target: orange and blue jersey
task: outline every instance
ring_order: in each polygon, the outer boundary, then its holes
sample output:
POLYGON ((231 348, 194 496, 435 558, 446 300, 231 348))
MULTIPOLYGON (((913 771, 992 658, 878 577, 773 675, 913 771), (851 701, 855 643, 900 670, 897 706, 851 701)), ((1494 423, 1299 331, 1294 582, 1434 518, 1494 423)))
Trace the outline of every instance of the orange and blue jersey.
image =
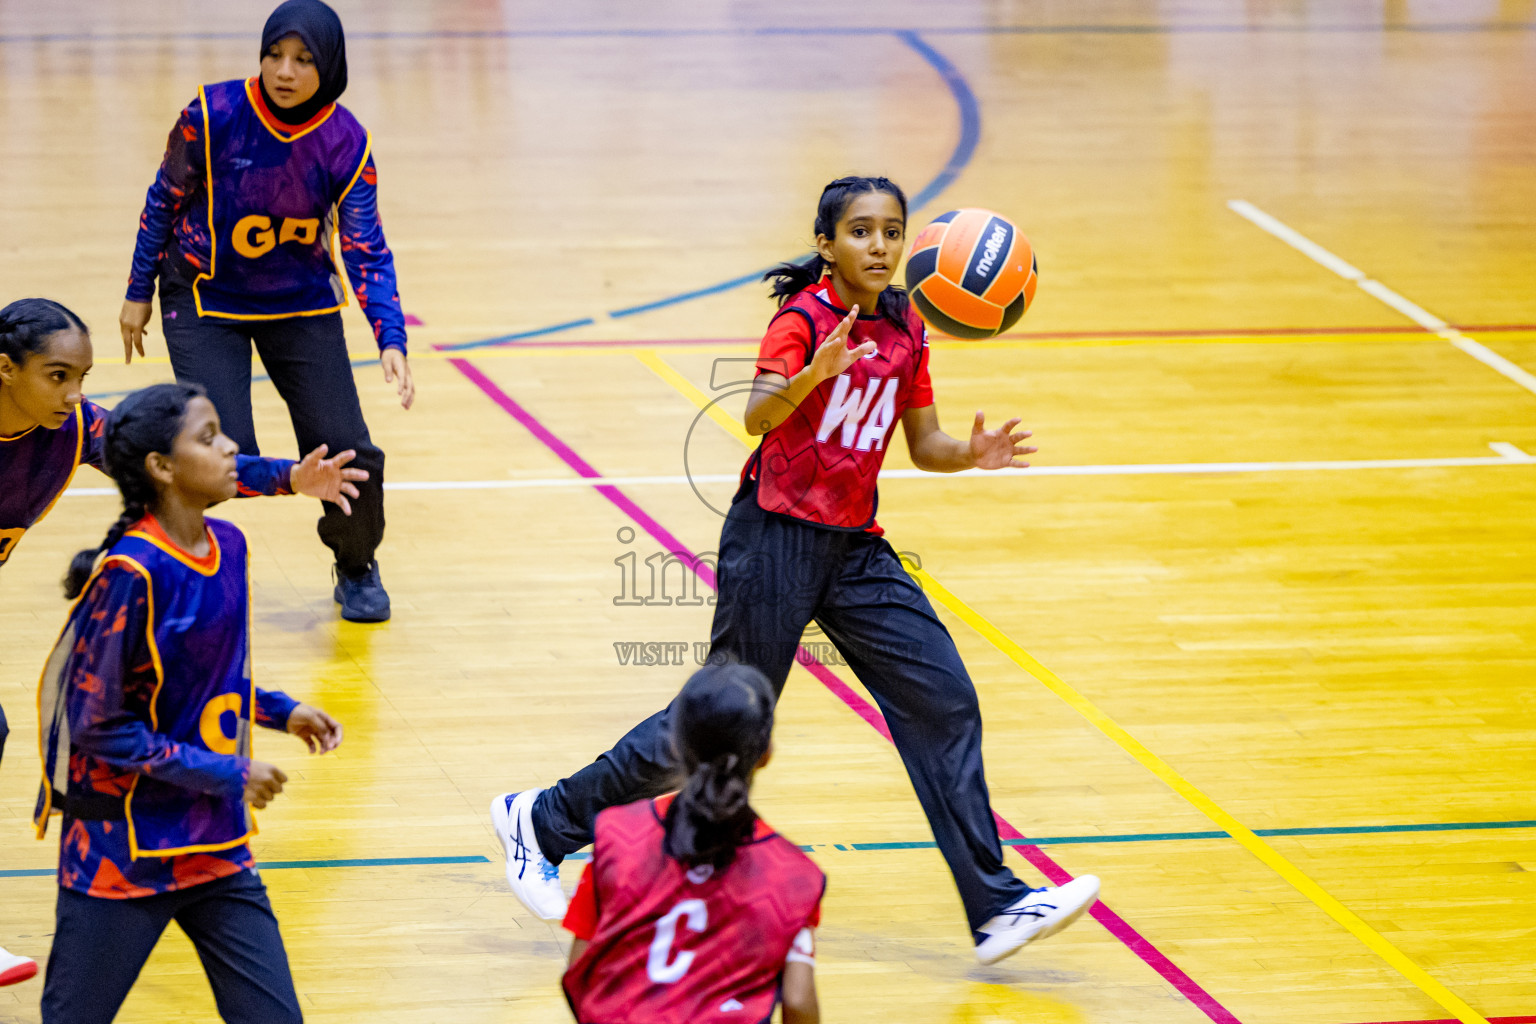
POLYGON ((58 876, 60 887, 104 898, 135 898, 184 888, 247 869, 253 864, 248 842, 256 827, 242 795, 249 775, 252 724, 282 730, 297 703, 283 693, 256 689, 250 669, 248 556, 245 537, 234 524, 208 518, 209 553, 199 558, 176 546, 151 515, 133 525, 100 561, 70 615, 39 681, 39 724, 43 777, 33 819, 41 839, 53 813, 64 814, 58 876))
MULTIPOLYGON (((104 436, 108 409, 84 400, 62 426, 53 430, 38 426, 15 436, 0 437, 0 566, 6 562, 25 532, 48 514, 81 465, 89 465, 105 473, 104 436)), ((291 494, 292 460, 237 455, 238 492, 241 497, 291 494)))
MULTIPOLYGON (((780 425, 767 432, 743 469, 743 479, 756 479, 757 502, 764 509, 827 528, 884 533, 876 522, 877 480, 890 434, 907 409, 932 405, 926 330, 909 305, 905 324, 898 326, 879 314, 861 314, 849 333, 849 348, 874 340, 876 351, 854 363, 847 371, 818 385, 780 425)), ((829 279, 825 278, 799 292, 780 308, 761 343, 756 372, 773 372, 790 379, 812 360, 816 350, 848 314, 829 279)))
POLYGON ((273 319, 328 313, 347 305, 345 286, 332 252, 334 235, 359 304, 370 322, 379 348, 406 348, 405 324, 397 289, 393 257, 385 241, 377 205, 377 174, 371 151, 371 137, 346 108, 332 102, 302 125, 287 125, 272 116, 253 78, 206 85, 183 111, 170 135, 163 163, 146 196, 126 297, 132 301, 149 302, 163 260, 189 277, 199 315, 244 320, 273 319))

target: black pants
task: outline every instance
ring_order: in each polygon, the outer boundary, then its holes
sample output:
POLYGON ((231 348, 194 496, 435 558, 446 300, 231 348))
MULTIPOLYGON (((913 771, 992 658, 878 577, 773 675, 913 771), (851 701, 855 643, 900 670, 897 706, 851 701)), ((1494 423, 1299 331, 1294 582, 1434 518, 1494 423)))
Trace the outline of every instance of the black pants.
POLYGON ((353 576, 367 569, 384 534, 383 487, 384 453, 372 444, 360 405, 339 313, 265 321, 244 321, 198 316, 190 289, 168 273, 161 274, 160 290, 162 322, 176 380, 203 385, 219 414, 223 431, 248 455, 260 455, 251 410, 251 344, 288 407, 301 457, 321 444, 328 444, 331 455, 351 448, 358 452, 352 466, 369 471, 369 480, 358 483, 359 497, 351 500, 352 514, 347 517, 336 505, 324 503, 318 530, 322 542, 334 552, 338 568, 353 576))
POLYGON ((41 1013, 44 1024, 111 1024, 167 924, 174 919, 194 944, 212 988, 220 1016, 227 1024, 300 1024, 302 1017, 280 934, 263 884, 253 871, 246 871, 208 883, 154 896, 129 899, 98 898, 61 888, 58 896, 55 934, 46 969, 41 1013))
MULTIPOLYGON (((762 511, 750 489, 733 504, 722 532, 719 557, 719 591, 713 623, 711 657, 728 655, 762 670, 781 692, 806 625, 814 620, 879 704, 940 849, 952 872, 973 930, 1022 895, 1026 887, 1004 865, 984 775, 981 750, 982 725, 976 693, 949 634, 886 540, 871 535, 822 529, 762 511)), ((668 712, 664 710, 637 725, 597 761, 543 793, 533 809, 537 838, 545 855, 556 861, 592 841, 595 817, 601 809, 664 793, 676 785, 668 712)))
POLYGON ((3 760, 3 754, 6 740, 8 736, 8 723, 4 711, 3 706, 0 706, 0 760, 3 760))

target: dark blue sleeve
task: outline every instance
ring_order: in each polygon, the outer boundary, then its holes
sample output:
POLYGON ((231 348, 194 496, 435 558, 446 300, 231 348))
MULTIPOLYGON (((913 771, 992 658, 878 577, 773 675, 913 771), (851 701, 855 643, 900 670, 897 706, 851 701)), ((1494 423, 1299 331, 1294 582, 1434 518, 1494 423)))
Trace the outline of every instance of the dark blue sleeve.
POLYGON ((237 497, 289 495, 293 493, 290 476, 295 461, 284 459, 237 455, 237 497))
POLYGON ((152 301, 159 260, 170 238, 174 219, 185 207, 204 178, 203 124, 200 99, 194 99, 182 112, 170 133, 161 167, 148 190, 141 215, 126 297, 129 301, 146 302, 152 301))
POLYGON ((341 252, 353 290, 364 313, 372 326, 379 349, 397 348, 404 352, 407 345, 404 316, 401 309, 392 254, 385 240, 377 205, 377 172, 370 152, 355 181, 339 202, 339 235, 341 252))
POLYGON ((300 703, 281 691, 269 691, 257 687, 256 694, 255 724, 263 727, 280 731, 286 731, 289 717, 293 711, 300 703))
POLYGON ((88 400, 82 400, 81 417, 84 434, 81 449, 81 465, 90 465, 103 473, 107 472, 104 459, 104 432, 108 414, 108 410, 88 400))

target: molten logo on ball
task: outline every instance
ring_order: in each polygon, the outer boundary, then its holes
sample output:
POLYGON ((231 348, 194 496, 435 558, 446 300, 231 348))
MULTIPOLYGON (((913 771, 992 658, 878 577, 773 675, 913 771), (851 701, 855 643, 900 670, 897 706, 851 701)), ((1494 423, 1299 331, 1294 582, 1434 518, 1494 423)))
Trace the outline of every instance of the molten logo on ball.
POLYGON ((995 225, 994 229, 985 246, 983 257, 977 268, 977 273, 984 277, 989 274, 999 254, 1000 248, 1007 238, 1009 233, 1006 227, 1000 223, 995 225))

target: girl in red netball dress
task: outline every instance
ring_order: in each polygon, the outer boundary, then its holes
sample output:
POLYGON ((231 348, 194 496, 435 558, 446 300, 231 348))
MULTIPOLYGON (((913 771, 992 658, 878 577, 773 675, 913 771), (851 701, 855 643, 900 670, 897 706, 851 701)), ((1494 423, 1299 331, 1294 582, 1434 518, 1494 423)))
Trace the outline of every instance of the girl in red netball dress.
MULTIPOLYGON (((1031 889, 1004 865, 981 758, 982 724, 976 692, 947 630, 878 527, 876 481, 890 434, 901 423, 915 465, 937 473, 1022 466, 1027 432, 1013 432, 1019 419, 989 431, 977 411, 968 438, 954 438, 940 430, 929 375, 925 328, 893 280, 905 248, 906 198, 898 186, 886 178, 851 177, 833 181, 821 195, 815 226, 817 253, 807 264, 786 264, 769 275, 781 305, 761 343, 756 381, 745 412, 746 429, 764 439, 748 461, 722 532, 711 653, 758 667, 778 692, 785 683, 805 627, 815 621, 877 701, 962 898, 979 960, 989 964, 1067 926, 1096 900, 1099 879, 1084 875, 1061 887, 1031 889)), ((508 854, 508 883, 534 913, 553 918, 565 909, 556 864, 592 840, 592 821, 602 808, 665 791, 673 769, 668 708, 635 727, 595 763, 551 787, 498 797, 491 812, 508 854)))
POLYGON ((77 598, 39 683, 39 712, 43 778, 34 818, 41 839, 53 814, 62 814, 56 927, 42 1000, 43 1024, 110 1024, 164 929, 174 919, 197 948, 223 1020, 245 1024, 299 1024, 302 1018, 278 927, 247 842, 255 827, 249 807, 262 808, 282 791, 287 776, 274 765, 252 759, 254 726, 292 733, 323 754, 341 743, 342 727, 324 711, 254 685, 251 673, 247 544, 238 526, 204 516, 206 509, 235 495, 237 445, 221 432, 214 406, 193 386, 161 383, 129 396, 110 413, 104 437, 107 464, 123 496, 124 510, 99 546, 77 554, 65 579, 66 596, 77 598))
POLYGON ((775 692, 765 675, 743 664, 709 665, 692 676, 673 703, 672 737, 685 781, 677 794, 604 810, 596 817, 594 850, 563 923, 576 936, 563 986, 579 1024, 746 1024, 768 1020, 782 997, 784 1024, 816 1024, 819 1018, 814 982, 814 934, 826 878, 807 856, 757 817, 748 801, 752 777, 769 761, 775 692))

